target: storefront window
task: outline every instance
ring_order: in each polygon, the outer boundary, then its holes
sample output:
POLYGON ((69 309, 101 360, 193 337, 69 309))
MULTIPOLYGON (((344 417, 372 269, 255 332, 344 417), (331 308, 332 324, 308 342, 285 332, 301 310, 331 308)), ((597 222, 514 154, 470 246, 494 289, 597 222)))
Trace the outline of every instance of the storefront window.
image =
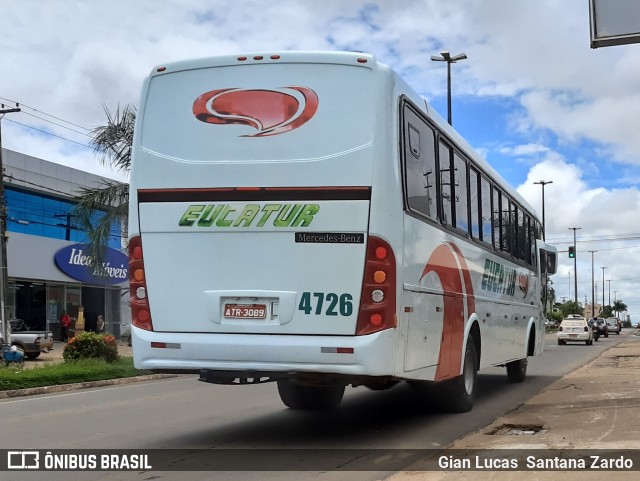
POLYGON ((121 322, 120 307, 121 301, 120 299, 121 289, 106 289, 105 316, 106 325, 105 330, 106 332, 114 335, 119 340, 121 333, 121 322))
POLYGON ((82 298, 81 293, 81 287, 77 286, 68 286, 66 290, 66 309, 68 314, 72 320, 72 324, 77 320, 81 303, 82 298))
POLYGON ((64 308, 65 295, 64 294, 64 285, 59 285, 51 284, 47 286, 47 309, 46 313, 47 325, 47 330, 50 330, 53 334, 55 340, 60 340, 59 329, 59 320, 64 308))
POLYGON ((6 313, 9 319, 17 319, 16 310, 16 291, 23 286, 19 283, 14 282, 10 282, 9 284, 7 300, 6 313))
POLYGON ((63 311, 67 311, 72 320, 72 326, 76 322, 82 309, 85 323, 83 329, 90 331, 96 330, 97 315, 102 315, 105 321, 104 332, 113 335, 118 339, 127 328, 126 321, 123 329, 122 322, 122 315, 123 305, 128 306, 128 297, 121 288, 105 288, 90 286, 49 283, 24 280, 16 280, 9 283, 7 314, 9 319, 22 319, 31 330, 46 330, 51 331, 56 341, 60 341, 60 325, 59 321, 63 311))

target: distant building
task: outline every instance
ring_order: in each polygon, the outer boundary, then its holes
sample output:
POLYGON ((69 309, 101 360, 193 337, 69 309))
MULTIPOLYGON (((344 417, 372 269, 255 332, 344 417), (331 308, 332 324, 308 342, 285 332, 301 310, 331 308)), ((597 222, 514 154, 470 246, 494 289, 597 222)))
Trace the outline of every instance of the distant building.
POLYGON ((593 303, 593 315, 592 312, 592 304, 589 303, 585 305, 584 311, 585 315, 587 318, 592 317, 602 317, 603 306, 597 303, 593 303))
POLYGON ((84 188, 93 188, 101 184, 103 177, 9 150, 3 148, 4 181, 8 237, 7 245, 9 288, 7 306, 10 318, 20 318, 33 329, 50 329, 57 335, 59 318, 65 309, 73 319, 83 319, 85 330, 95 330, 98 315, 104 315, 106 331, 118 336, 128 327, 130 320, 128 304, 128 261, 124 248, 121 226, 113 226, 108 248, 106 276, 96 277, 88 261, 87 235, 78 225, 72 214, 73 198, 84 188))

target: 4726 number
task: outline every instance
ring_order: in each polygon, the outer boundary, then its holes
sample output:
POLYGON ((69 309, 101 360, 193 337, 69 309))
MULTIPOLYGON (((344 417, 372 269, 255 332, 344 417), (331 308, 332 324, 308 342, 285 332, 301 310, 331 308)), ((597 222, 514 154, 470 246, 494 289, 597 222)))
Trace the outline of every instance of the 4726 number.
POLYGON ((342 316, 347 317, 353 315, 353 296, 346 293, 342 294, 315 292, 303 292, 298 307, 298 309, 308 315, 315 314, 313 315, 342 316))

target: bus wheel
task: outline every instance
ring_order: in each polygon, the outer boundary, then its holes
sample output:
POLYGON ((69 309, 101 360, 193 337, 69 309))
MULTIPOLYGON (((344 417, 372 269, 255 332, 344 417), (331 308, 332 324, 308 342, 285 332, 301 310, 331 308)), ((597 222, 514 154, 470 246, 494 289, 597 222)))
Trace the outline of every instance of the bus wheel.
POLYGON ((462 375, 448 381, 442 383, 442 388, 443 406, 446 411, 456 413, 469 412, 472 408, 475 400, 477 372, 478 368, 475 344, 470 340, 466 347, 462 375))
POLYGON ((528 362, 526 358, 521 359, 507 363, 506 366, 508 380, 513 383, 520 383, 524 381, 526 374, 527 366, 528 362))
POLYGON ((336 408, 340 403, 343 397, 345 389, 345 385, 310 386, 298 384, 287 379, 277 380, 278 391, 281 399, 284 404, 291 409, 308 410, 327 410, 336 408))

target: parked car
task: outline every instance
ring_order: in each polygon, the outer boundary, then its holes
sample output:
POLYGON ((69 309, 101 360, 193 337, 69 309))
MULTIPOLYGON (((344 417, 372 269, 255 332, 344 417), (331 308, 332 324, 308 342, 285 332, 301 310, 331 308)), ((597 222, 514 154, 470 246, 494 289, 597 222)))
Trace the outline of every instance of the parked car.
POLYGON ((53 334, 49 331, 31 331, 27 330, 21 331, 12 330, 17 326, 27 326, 21 319, 13 319, 8 322, 11 328, 10 339, 10 344, 21 350, 28 359, 34 359, 40 356, 41 352, 47 352, 53 348, 53 334))
POLYGON ((583 317, 573 315, 564 319, 559 326, 557 334, 557 339, 558 345, 563 345, 569 342, 583 342, 587 345, 593 344, 593 331, 584 317, 583 317))
POLYGON ((605 319, 605 321, 608 327, 608 331, 613 333, 614 332, 618 335, 620 334, 621 330, 621 325, 620 321, 616 318, 615 317, 612 317, 605 319))

